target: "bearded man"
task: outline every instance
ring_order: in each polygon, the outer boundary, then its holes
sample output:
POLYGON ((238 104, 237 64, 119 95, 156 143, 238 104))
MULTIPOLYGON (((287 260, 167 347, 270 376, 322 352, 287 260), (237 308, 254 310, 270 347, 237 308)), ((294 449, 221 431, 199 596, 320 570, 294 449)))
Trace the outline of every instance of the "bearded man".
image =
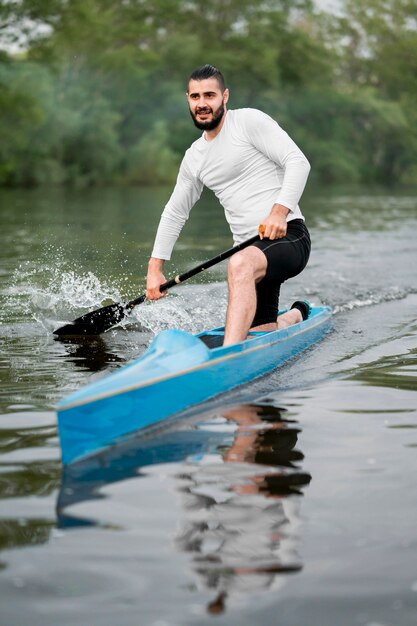
POLYGON ((247 108, 227 110, 229 95, 222 73, 212 65, 205 65, 192 72, 188 82, 187 97, 191 116, 195 124, 204 133, 188 149, 182 161, 174 190, 162 214, 148 267, 146 296, 151 300, 163 297, 158 287, 165 282, 163 268, 165 261, 170 259, 173 248, 191 209, 199 199, 204 186, 212 190, 222 205, 236 245, 260 232, 260 240, 232 256, 228 265, 228 279, 229 295, 225 327, 224 346, 246 339, 249 331, 269 331, 288 326, 307 318, 310 310, 308 301, 296 301, 286 313, 277 316, 281 283, 299 274, 306 266, 310 253, 310 237, 299 204, 310 170, 309 162, 291 138, 271 117, 256 109, 247 108))

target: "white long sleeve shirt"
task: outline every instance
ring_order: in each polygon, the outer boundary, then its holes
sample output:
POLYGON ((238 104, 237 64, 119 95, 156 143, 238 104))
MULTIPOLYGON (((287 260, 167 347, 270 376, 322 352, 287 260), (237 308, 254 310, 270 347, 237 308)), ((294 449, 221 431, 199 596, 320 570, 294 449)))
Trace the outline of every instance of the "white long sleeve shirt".
POLYGON ((172 250, 191 209, 200 197, 204 186, 213 191, 223 207, 236 245, 256 234, 260 223, 268 216, 274 204, 279 203, 290 210, 286 221, 298 218, 304 219, 298 204, 306 183, 310 169, 308 160, 287 133, 270 117, 261 111, 247 108, 228 111, 219 134, 212 141, 207 141, 203 135, 191 145, 183 158, 174 190, 162 213, 151 257, 168 260, 171 256, 172 250))

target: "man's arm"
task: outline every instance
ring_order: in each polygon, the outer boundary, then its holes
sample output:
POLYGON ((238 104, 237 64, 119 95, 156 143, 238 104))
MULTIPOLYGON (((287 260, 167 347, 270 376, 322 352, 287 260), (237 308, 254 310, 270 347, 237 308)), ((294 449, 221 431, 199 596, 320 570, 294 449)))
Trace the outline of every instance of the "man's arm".
POLYGON ((163 272, 164 261, 170 259, 173 248, 184 224, 188 218, 191 209, 200 197, 203 188, 203 184, 199 180, 192 178, 186 163, 186 157, 183 158, 176 184, 171 196, 162 213, 155 240, 151 257, 148 264, 147 283, 147 298, 152 300, 158 299, 167 293, 159 292, 159 286, 166 281, 163 272))
POLYGON ((282 186, 277 195, 276 201, 272 208, 270 213, 263 221, 265 228, 264 232, 261 236, 272 239, 280 238, 286 235, 288 214, 296 208, 304 190, 310 170, 310 164, 305 156, 295 143, 276 121, 261 111, 250 109, 246 111, 245 122, 245 128, 248 138, 257 149, 283 169, 284 174, 282 186))

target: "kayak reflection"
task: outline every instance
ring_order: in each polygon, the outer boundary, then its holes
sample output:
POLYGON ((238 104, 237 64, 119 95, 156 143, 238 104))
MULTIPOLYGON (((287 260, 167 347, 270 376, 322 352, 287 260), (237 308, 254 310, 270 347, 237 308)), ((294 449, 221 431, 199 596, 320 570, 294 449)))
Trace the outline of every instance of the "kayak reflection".
POLYGON ((299 469, 304 455, 296 447, 301 432, 297 422, 289 418, 286 410, 264 402, 227 407, 202 415, 190 416, 162 430, 144 432, 83 461, 65 466, 57 506, 59 528, 100 524, 99 520, 71 515, 78 508, 71 505, 104 497, 102 487, 109 484, 146 475, 145 466, 176 463, 172 474, 173 486, 179 497, 178 521, 172 537, 176 551, 190 554, 190 566, 200 589, 215 595, 206 608, 211 613, 223 612, 235 595, 274 588, 284 582, 285 574, 301 571, 302 563, 297 550, 300 530, 299 508, 303 489, 311 481, 311 475, 299 469))

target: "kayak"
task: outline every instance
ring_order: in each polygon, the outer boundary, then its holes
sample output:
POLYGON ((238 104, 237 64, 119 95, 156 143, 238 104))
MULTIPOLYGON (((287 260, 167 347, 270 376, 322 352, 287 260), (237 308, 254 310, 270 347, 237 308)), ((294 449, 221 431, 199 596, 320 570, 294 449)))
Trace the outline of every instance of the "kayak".
POLYGON ((332 313, 330 306, 312 307, 307 319, 284 329, 268 332, 253 332, 246 340, 226 347, 222 346, 224 328, 217 328, 194 335, 175 329, 163 331, 154 339, 146 351, 140 356, 114 372, 89 384, 60 401, 57 408, 58 425, 63 465, 70 464, 100 451, 129 434, 153 425, 207 400, 253 380, 283 365, 299 353, 323 338, 330 327, 332 313))

